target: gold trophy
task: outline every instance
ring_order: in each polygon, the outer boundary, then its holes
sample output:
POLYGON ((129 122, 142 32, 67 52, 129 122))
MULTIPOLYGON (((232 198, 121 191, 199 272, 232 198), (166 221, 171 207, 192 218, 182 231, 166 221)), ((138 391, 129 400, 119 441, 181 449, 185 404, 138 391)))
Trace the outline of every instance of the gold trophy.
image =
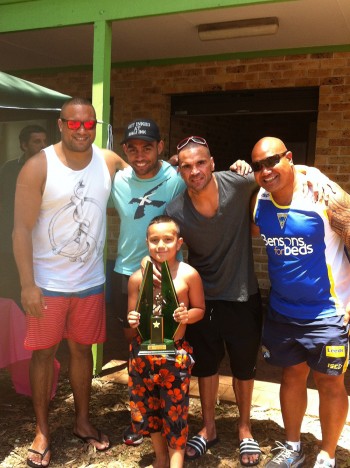
POLYGON ((175 354, 174 337, 179 325, 173 318, 174 311, 179 305, 177 297, 167 262, 162 263, 161 276, 162 274, 161 288, 161 292, 154 297, 153 286, 153 264, 148 260, 144 273, 135 310, 140 313, 140 322, 138 330, 142 340, 139 355, 164 354, 175 354))

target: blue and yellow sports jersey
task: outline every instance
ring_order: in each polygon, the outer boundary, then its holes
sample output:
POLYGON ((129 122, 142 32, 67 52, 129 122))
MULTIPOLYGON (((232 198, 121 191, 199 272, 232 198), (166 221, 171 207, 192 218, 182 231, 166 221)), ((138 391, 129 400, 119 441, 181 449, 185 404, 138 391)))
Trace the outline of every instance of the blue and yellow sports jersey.
POLYGON ((298 193, 294 195, 291 206, 279 206, 273 199, 270 193, 261 188, 258 195, 254 211, 254 222, 260 228, 260 232, 265 244, 268 257, 268 268, 271 284, 270 303, 272 308, 283 315, 300 319, 311 319, 335 316, 344 314, 346 305, 350 298, 350 265, 343 241, 331 228, 324 203, 315 203, 311 191, 306 197, 298 193))

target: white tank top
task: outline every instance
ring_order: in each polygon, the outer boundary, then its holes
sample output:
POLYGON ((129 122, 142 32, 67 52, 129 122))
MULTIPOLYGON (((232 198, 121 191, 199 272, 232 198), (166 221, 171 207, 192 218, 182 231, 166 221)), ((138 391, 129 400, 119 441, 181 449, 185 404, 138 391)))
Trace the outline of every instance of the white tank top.
POLYGON ((66 292, 76 292, 101 284, 105 282, 103 255, 106 227, 106 206, 111 186, 111 179, 107 166, 99 149, 93 144, 93 153, 91 161, 83 170, 75 171, 64 165, 59 159, 52 145, 45 149, 47 164, 47 178, 39 217, 33 232, 33 252, 35 281, 38 286, 50 290, 66 292))

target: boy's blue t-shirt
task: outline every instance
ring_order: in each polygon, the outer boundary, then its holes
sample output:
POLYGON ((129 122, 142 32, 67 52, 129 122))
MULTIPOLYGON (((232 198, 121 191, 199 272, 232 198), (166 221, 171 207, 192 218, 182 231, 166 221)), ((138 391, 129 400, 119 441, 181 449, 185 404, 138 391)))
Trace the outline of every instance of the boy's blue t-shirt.
POLYGON ((120 217, 120 230, 118 242, 117 256, 114 271, 121 274, 130 275, 140 268, 140 263, 143 257, 149 254, 146 243, 146 230, 150 221, 156 216, 163 214, 168 203, 176 196, 180 193, 185 190, 185 183, 175 168, 163 160, 158 173, 153 178, 145 179, 141 179, 137 177, 133 169, 129 167, 121 171, 117 172, 113 182, 111 194, 114 205, 120 217))

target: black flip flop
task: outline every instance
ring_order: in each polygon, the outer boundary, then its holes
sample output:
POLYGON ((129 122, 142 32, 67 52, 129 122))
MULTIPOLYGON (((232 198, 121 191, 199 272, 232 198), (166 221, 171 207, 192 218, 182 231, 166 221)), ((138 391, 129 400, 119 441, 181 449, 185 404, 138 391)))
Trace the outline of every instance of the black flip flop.
POLYGON ((90 436, 82 436, 74 432, 73 433, 74 436, 81 440, 85 443, 87 443, 92 446, 95 447, 96 451, 103 452, 110 449, 111 448, 111 444, 109 440, 109 445, 103 449, 99 449, 88 441, 96 441, 100 443, 103 443, 102 438, 101 440, 102 434, 102 433, 99 429, 98 432, 98 437, 90 436))
POLYGON ((28 457, 26 461, 28 466, 32 468, 38 468, 42 467, 46 468, 50 465, 51 459, 51 457, 48 464, 46 465, 42 465, 42 462, 47 452, 51 450, 50 445, 42 452, 40 452, 30 448, 27 451, 41 456, 41 462, 40 464, 36 463, 30 459, 28 457))

